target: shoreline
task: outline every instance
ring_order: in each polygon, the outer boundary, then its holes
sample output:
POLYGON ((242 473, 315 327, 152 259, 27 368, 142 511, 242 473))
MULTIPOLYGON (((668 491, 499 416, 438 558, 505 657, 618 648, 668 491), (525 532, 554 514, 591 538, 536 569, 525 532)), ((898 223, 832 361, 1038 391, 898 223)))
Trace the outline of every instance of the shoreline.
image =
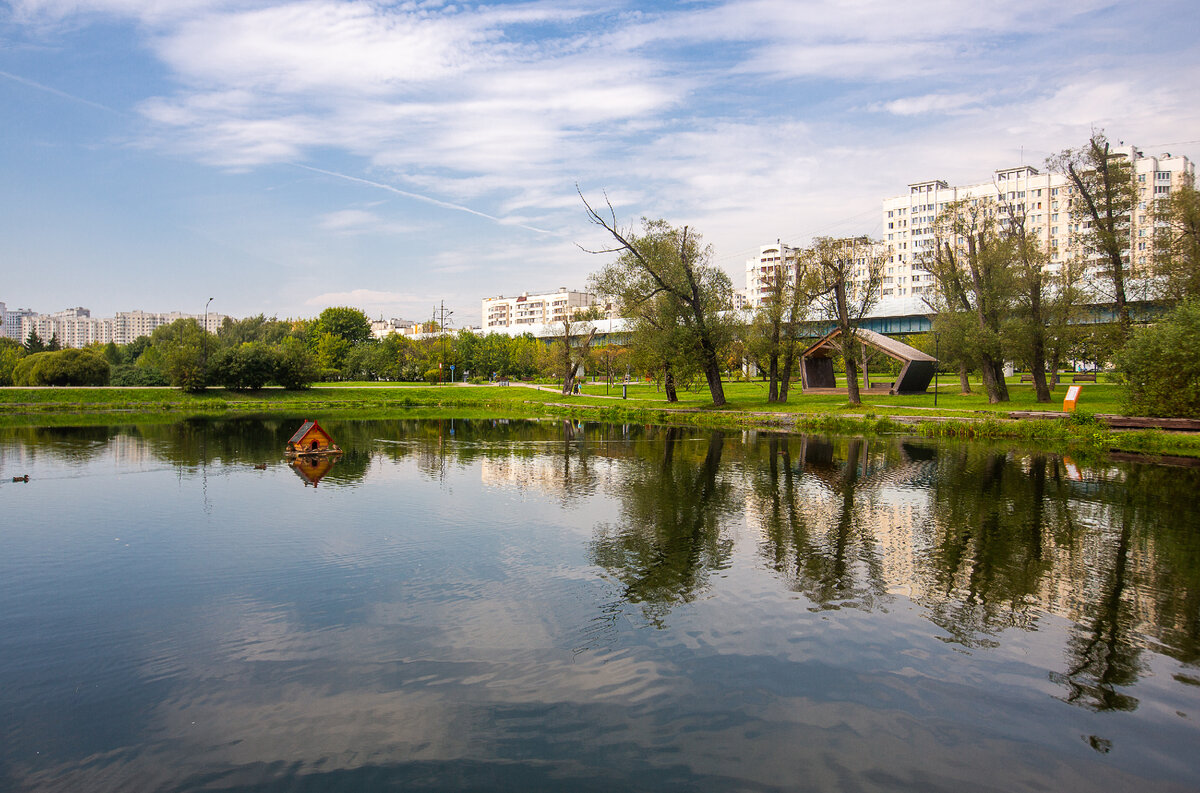
POLYGON ((435 417, 559 417, 585 420, 682 425, 718 428, 880 434, 904 434, 972 440, 1008 440, 1045 449, 1095 455, 1111 453, 1200 458, 1200 434, 1152 429, 1113 429, 1090 413, 1063 414, 1059 417, 1010 418, 1008 406, 988 406, 982 409, 870 403, 852 407, 845 399, 799 395, 782 410, 756 410, 743 406, 668 405, 660 399, 594 394, 566 396, 551 386, 513 383, 513 387, 460 384, 441 385, 379 384, 324 384, 301 392, 270 388, 257 392, 231 392, 218 388, 190 395, 173 388, 0 388, 0 427, 47 426, 91 426, 115 423, 170 422, 198 418, 316 415, 341 418, 435 417))

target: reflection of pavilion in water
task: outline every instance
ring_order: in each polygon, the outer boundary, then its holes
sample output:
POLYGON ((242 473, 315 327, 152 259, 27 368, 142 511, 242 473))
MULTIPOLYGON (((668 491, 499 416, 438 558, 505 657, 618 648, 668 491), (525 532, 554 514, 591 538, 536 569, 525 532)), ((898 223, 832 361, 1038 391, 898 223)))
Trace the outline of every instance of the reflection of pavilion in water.
POLYGON ((306 487, 310 485, 315 488, 323 477, 336 465, 337 458, 332 456, 306 456, 296 458, 290 461, 290 467, 304 483, 306 487))

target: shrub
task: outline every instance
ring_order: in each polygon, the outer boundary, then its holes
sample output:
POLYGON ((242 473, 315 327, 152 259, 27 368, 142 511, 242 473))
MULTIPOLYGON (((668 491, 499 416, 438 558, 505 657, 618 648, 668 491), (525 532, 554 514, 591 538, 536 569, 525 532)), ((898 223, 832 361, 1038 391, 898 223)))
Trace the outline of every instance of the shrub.
POLYGON ((221 351, 213 362, 212 376, 229 390, 259 390, 275 376, 277 367, 275 351, 262 342, 247 342, 221 351))
POLYGON ((155 368, 133 364, 121 364, 113 367, 112 366, 110 384, 116 386, 134 387, 163 386, 169 385, 169 381, 161 371, 155 368))
POLYGON ((14 385, 37 386, 103 386, 110 382, 110 366, 104 358, 89 350, 67 349, 58 351, 37 353, 28 356, 19 361, 12 372, 14 385))
POLYGON ((1125 409, 1134 415, 1189 417, 1200 418, 1200 297, 1182 303, 1162 321, 1156 325, 1138 330, 1117 356, 1117 365, 1128 382, 1125 409))
POLYGON ((427 370, 424 374, 424 378, 426 382, 432 385, 438 384, 441 380, 441 370, 435 368, 427 370))
POLYGON ((298 338, 286 338, 277 349, 274 381, 286 389, 293 390, 307 389, 318 378, 318 374, 315 357, 298 338))

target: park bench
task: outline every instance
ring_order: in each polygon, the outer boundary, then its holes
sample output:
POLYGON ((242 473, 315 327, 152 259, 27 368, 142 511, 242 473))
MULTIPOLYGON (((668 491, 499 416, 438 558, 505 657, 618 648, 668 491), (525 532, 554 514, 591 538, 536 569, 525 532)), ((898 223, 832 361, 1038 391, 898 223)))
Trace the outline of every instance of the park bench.
POLYGON ((1097 382, 1096 373, 1093 372, 1089 373, 1077 373, 1073 375, 1072 382, 1097 382))
MULTIPOLYGON (((1020 381, 1022 383, 1033 383, 1033 374, 1022 374, 1020 381)), ((1047 376, 1051 381, 1053 385, 1057 385, 1059 378, 1057 373, 1052 374, 1047 372, 1047 376)))

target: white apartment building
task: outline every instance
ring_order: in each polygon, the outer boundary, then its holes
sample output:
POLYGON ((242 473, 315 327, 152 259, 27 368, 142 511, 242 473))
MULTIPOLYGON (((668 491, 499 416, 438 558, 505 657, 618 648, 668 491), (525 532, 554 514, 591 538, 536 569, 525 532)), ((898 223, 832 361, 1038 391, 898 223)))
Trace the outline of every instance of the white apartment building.
MULTIPOLYGON (((1027 230, 1037 237, 1049 255, 1048 269, 1053 271, 1077 252, 1072 249, 1071 234, 1073 227, 1069 204, 1068 178, 1060 174, 1040 172, 1031 165, 996 170, 990 181, 960 186, 949 186, 943 179, 911 183, 907 193, 884 199, 882 206, 882 237, 889 250, 882 290, 883 299, 913 295, 919 296, 934 289, 932 277, 919 266, 921 256, 935 246, 933 222, 948 203, 958 200, 988 200, 1004 202, 1026 217, 1027 230)), ((1132 164, 1138 191, 1138 202, 1132 219, 1129 268, 1135 273, 1153 263, 1153 201, 1169 195, 1194 177, 1195 166, 1187 157, 1164 154, 1148 157, 1131 145, 1113 148, 1112 156, 1126 157, 1132 164)))
MULTIPOLYGON (((934 221, 950 202, 958 200, 1001 200, 1026 216, 1027 229, 1038 238, 1049 255, 1048 269, 1053 271, 1076 252, 1072 250, 1068 182, 1064 175, 1040 172, 1031 165, 995 170, 990 181, 958 186, 936 179, 909 184, 907 193, 882 200, 882 242, 887 250, 879 307, 873 313, 922 311, 923 297, 936 288, 931 275, 920 266, 921 257, 934 247, 934 221)), ((1132 221, 1129 268, 1135 273, 1153 263, 1153 201, 1166 197, 1195 177, 1195 165, 1186 157, 1166 153, 1149 157, 1132 145, 1114 148, 1113 155, 1127 157, 1132 163, 1139 197, 1132 221)), ((778 243, 761 247, 759 256, 747 261, 746 295, 750 308, 761 306, 781 276, 794 278, 797 249, 778 243)))
POLYGON ((505 298, 504 295, 482 299, 482 331, 486 333, 493 329, 527 325, 540 325, 551 324, 599 303, 596 296, 589 292, 568 290, 565 286, 553 292, 522 293, 518 296, 505 298))
MULTIPOLYGON (((205 315, 184 314, 179 312, 155 313, 141 311, 119 312, 112 318, 94 318, 87 308, 78 307, 48 314, 39 314, 27 309, 3 312, 3 335, 23 343, 33 331, 46 343, 56 336, 62 347, 82 347, 95 343, 106 344, 110 342, 126 345, 140 336, 148 336, 158 327, 183 318, 192 318, 205 325, 205 315)), ((209 312, 205 329, 216 334, 226 316, 209 312)))
POLYGON ((778 243, 761 246, 758 256, 746 261, 746 284, 744 305, 739 307, 754 309, 765 305, 774 293, 782 279, 795 280, 800 249, 778 243))

